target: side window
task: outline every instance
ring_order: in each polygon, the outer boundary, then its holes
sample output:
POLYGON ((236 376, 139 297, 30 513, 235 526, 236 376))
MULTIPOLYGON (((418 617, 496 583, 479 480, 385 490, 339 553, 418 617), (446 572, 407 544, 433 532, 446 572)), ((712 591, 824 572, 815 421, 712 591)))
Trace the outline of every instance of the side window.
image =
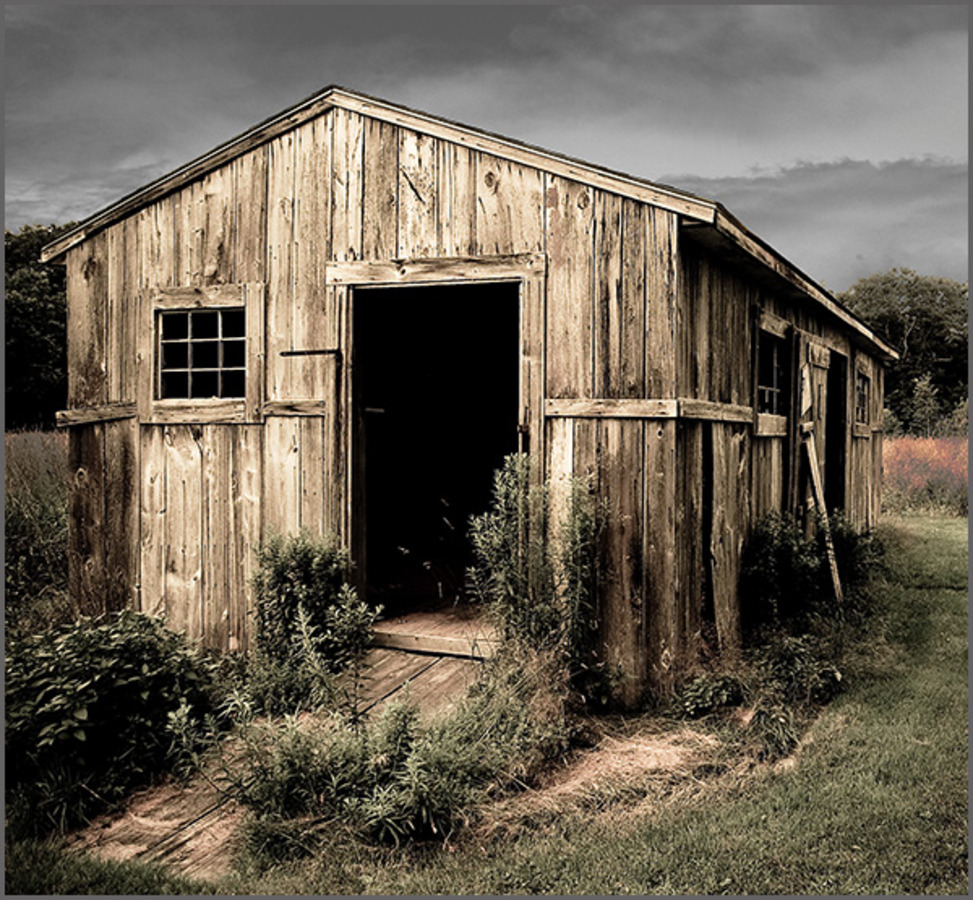
POLYGON ((871 379, 864 373, 859 370, 856 374, 855 397, 855 424, 869 425, 870 393, 871 379))
POLYGON ((788 414, 790 355, 788 341, 760 328, 758 336, 757 409, 758 413, 784 416, 788 414))
POLYGON ((223 307, 214 309, 168 310, 159 312, 157 317, 158 355, 156 396, 160 399, 244 398, 246 386, 246 334, 245 311, 244 307, 223 307))

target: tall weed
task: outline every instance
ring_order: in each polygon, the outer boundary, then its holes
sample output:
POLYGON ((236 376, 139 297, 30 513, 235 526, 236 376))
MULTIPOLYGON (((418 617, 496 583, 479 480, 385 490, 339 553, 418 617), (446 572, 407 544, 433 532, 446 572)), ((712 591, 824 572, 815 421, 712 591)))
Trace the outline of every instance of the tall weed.
POLYGON ((483 605, 507 644, 519 644, 536 652, 552 653, 562 660, 563 677, 584 697, 607 697, 608 672, 598 658, 597 563, 605 510, 594 500, 587 480, 572 478, 556 499, 549 484, 534 483, 527 454, 511 454, 496 473, 490 509, 471 520, 470 533, 475 562, 467 573, 472 596, 483 605))
POLYGON ((968 516, 968 442, 966 437, 918 437, 904 436, 886 439, 883 443, 883 508, 890 513, 915 513, 919 512, 968 516))
POLYGON ((67 591, 68 565, 68 497, 70 477, 68 457, 68 435, 63 432, 26 431, 5 433, 5 632, 8 636, 28 633, 73 620, 78 612, 71 604, 67 591))

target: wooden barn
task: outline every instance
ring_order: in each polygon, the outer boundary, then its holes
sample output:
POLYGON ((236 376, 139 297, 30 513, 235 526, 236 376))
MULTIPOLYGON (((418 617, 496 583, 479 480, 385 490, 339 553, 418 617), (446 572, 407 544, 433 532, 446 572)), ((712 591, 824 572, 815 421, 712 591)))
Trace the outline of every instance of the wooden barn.
POLYGON ((88 609, 129 607, 166 615, 167 623, 217 648, 247 648, 255 545, 272 530, 334 532, 351 550, 360 584, 369 596, 404 607, 460 579, 467 516, 487 508, 492 475, 506 454, 521 449, 549 478, 588 473, 611 510, 599 578, 603 653, 625 672, 619 693, 628 703, 664 684, 697 652, 702 632, 730 649, 739 641, 737 585, 742 545, 755 518, 774 510, 802 514, 814 503, 840 508, 863 530, 877 521, 881 476, 883 363, 895 353, 823 289, 741 225, 719 203, 332 86, 90 217, 46 248, 42 259, 67 266, 69 397, 59 421, 72 435, 71 592, 88 609))

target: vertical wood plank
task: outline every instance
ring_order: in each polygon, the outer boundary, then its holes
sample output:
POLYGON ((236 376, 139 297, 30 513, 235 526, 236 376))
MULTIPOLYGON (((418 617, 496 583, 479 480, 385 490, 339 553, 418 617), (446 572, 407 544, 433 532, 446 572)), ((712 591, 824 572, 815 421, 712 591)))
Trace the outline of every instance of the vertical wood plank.
POLYGON ((268 416, 264 421, 263 496, 263 523, 266 535, 268 529, 285 534, 297 533, 300 525, 301 491, 300 418, 290 416, 268 416))
POLYGON ((399 140, 397 129, 394 125, 367 117, 364 124, 363 213, 362 255, 364 259, 387 260, 396 257, 398 245, 399 140))
POLYGON ((595 239, 594 246, 595 290, 593 314, 593 395, 597 397, 621 397, 621 359, 623 318, 622 303, 622 200, 619 196, 598 191, 595 195, 595 239))
POLYGON ((677 291, 676 270, 677 240, 677 215, 654 207, 646 207, 646 267, 645 284, 646 306, 646 357, 645 361, 646 393, 648 397, 671 398, 676 396, 675 333, 677 291))
POLYGON ((476 240, 477 254, 484 255, 542 252, 544 248, 544 173, 539 170, 524 166, 480 152, 476 158, 476 240))
POLYGON ((144 425, 140 427, 141 506, 140 527, 140 584, 139 607, 141 611, 151 615, 165 614, 166 510, 166 457, 165 428, 161 426, 144 425))
POLYGON ((235 427, 231 435, 232 470, 231 536, 229 542, 229 562, 228 589, 230 600, 228 646, 230 650, 246 650, 253 645, 254 624, 253 619, 254 600, 252 582, 256 566, 256 551, 261 539, 262 505, 262 426, 248 426, 235 427))
POLYGON ((593 277, 591 252, 593 226, 593 190, 587 186, 552 176, 546 193, 548 262, 547 279, 547 396, 554 398, 592 397, 593 379, 592 338, 592 293, 593 277))
POLYGON ((107 244, 106 277, 107 290, 106 295, 106 373, 107 387, 106 398, 108 402, 117 402, 122 399, 124 388, 124 374, 123 369, 129 355, 124 346, 125 259, 124 226, 121 222, 106 229, 107 244))
POLYGON ((203 285, 232 283, 235 271, 234 248, 234 199, 232 194, 233 176, 230 166, 223 166, 207 174, 200 185, 202 197, 200 246, 202 259, 201 264, 203 285))
POLYGON ((521 407, 519 424, 526 427, 527 448, 521 439, 520 449, 529 452, 532 463, 532 476, 539 485, 544 479, 546 455, 544 450, 545 438, 543 411, 544 393, 544 331, 545 327, 544 306, 544 274, 540 272, 537 276, 525 279, 521 284, 520 301, 521 368, 520 381, 520 399, 521 407))
POLYGON ((138 393, 138 365, 140 310, 139 302, 141 273, 140 268, 141 255, 139 243, 139 222, 137 217, 131 216, 124 221, 123 228, 124 263, 122 277, 124 287, 121 332, 121 344, 124 349, 124 358, 121 364, 121 400, 129 402, 137 401, 138 393))
POLYGON ((233 542, 230 513, 232 464, 231 435, 236 426, 216 425, 203 425, 202 430, 202 543, 202 638, 205 646, 217 650, 228 650, 230 606, 229 581, 229 550, 233 542))
POLYGON ((245 285, 245 304, 247 359, 245 410, 246 421, 253 422, 262 421, 262 405, 265 398, 266 368, 266 297, 264 285, 260 283, 250 283, 245 285))
POLYGON ((646 229, 645 224, 646 208, 642 203, 626 198, 622 207, 622 287, 619 299, 618 316, 619 322, 618 376, 616 397, 635 398, 644 396, 645 385, 646 297, 646 229))
POLYGON ((324 500, 323 496, 324 458, 324 421, 322 417, 308 416, 299 418, 300 463, 301 467, 300 478, 300 525, 307 528, 315 534, 322 534, 324 530, 324 500))
POLYGON ((202 456, 199 441, 199 426, 173 425, 165 429, 166 481, 166 540, 165 591, 166 625, 194 639, 202 638, 202 507, 202 456))
MULTIPOLYGON (((320 349, 334 345, 325 343, 324 326, 325 299, 324 264, 330 257, 330 144, 329 119, 320 117, 302 125, 296 132, 295 187, 294 303, 292 313, 292 343, 296 349, 320 349)), ((293 398, 320 398, 324 389, 324 369, 331 361, 321 356, 292 358, 291 386, 293 398)))
POLYGON ((138 425, 135 418, 105 422, 105 537, 106 571, 105 597, 107 609, 112 610, 136 608, 138 573, 139 541, 139 484, 138 425))
POLYGON ((69 592, 83 615, 96 615, 105 611, 106 567, 105 524, 105 464, 104 425, 100 423, 71 428, 69 440, 69 463, 71 474, 70 512, 69 592))
POLYGON ((265 300, 266 334, 266 386, 268 399, 278 400, 292 397, 292 386, 288 377, 290 369, 279 354, 293 347, 294 263, 294 190, 295 138, 293 132, 287 132, 268 144, 267 286, 265 300))
POLYGON ((710 556, 714 611, 720 648, 723 653, 734 653, 740 647, 740 621, 737 589, 743 543, 748 530, 746 512, 748 498, 746 493, 748 448, 746 429, 741 426, 715 422, 711 424, 713 438, 713 501, 710 556))
POLYGON ((441 256, 470 256, 476 253, 476 226, 477 210, 476 187, 476 152, 448 141, 439 141, 437 170, 439 214, 438 218, 439 252, 441 256))
POLYGON ((679 456, 676 489, 678 501, 675 513, 676 566, 679 589, 676 598, 679 636, 678 647, 683 664, 691 664, 699 651, 703 640, 704 622, 712 621, 712 612, 708 605, 706 574, 708 547, 703 546, 709 531, 703 517, 707 514, 707 497, 712 488, 711 473, 705 470, 704 431, 709 429, 709 422, 683 421, 677 427, 677 452, 679 456), (709 487, 704 484, 704 479, 710 479, 709 487))
POLYGON ((107 403, 108 389, 106 354, 106 332, 108 293, 108 242, 106 232, 100 232, 69 252, 66 262, 67 286, 68 407, 75 407, 107 403))
POLYGON ((644 436, 644 550, 643 554, 645 586, 643 590, 647 612, 648 653, 647 662, 652 683, 662 691, 669 690, 672 685, 679 646, 677 599, 683 589, 677 576, 675 519, 676 503, 676 420, 656 420, 645 423, 644 436))
POLYGON ((598 581, 605 659, 611 668, 620 667, 623 674, 618 689, 619 700, 627 707, 635 706, 641 697, 645 676, 645 637, 643 612, 642 539, 643 481, 642 474, 643 422, 607 419, 600 423, 599 441, 601 458, 599 495, 608 506, 603 560, 598 581))
POLYGON ((438 142, 434 138, 400 127, 399 132, 398 170, 398 258, 417 258, 435 255, 438 245, 437 230, 438 226, 437 175, 438 142))
POLYGON ((364 126, 362 117, 358 114, 335 108, 330 114, 333 119, 332 192, 333 203, 332 246, 333 257, 337 260, 357 260, 362 258, 363 237, 362 233, 364 126))
POLYGON ((235 233, 235 281, 240 283, 261 282, 265 280, 267 250, 266 246, 268 217, 267 203, 268 193, 268 150, 265 144, 237 158, 233 163, 235 204, 234 209, 235 233))

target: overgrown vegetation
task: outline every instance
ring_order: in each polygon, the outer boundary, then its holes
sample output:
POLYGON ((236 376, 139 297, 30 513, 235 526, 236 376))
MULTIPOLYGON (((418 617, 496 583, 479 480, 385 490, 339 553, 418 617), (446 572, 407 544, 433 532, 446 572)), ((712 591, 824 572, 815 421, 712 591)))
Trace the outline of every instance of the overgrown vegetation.
MULTIPOLYGON (((321 833, 343 826, 362 839, 388 844, 444 837, 473 815, 485 793, 529 781, 537 767, 567 747, 570 731, 566 712, 572 685, 589 697, 594 675, 604 677, 593 654, 595 569, 599 524, 596 506, 583 482, 569 484, 556 541, 552 541, 550 490, 532 485, 526 456, 512 455, 496 475, 491 508, 470 523, 476 563, 469 573, 470 586, 494 619, 502 636, 501 649, 484 667, 468 696, 454 709, 432 722, 421 722, 417 708, 406 703, 389 705, 376 721, 363 722, 346 707, 314 723, 289 717, 282 728, 241 718, 247 749, 247 778, 241 783, 243 800, 254 813, 247 833, 250 849, 264 863, 312 852, 321 833)), ((261 556, 258 646, 296 666, 307 649, 303 635, 310 625, 305 603, 336 610, 333 600, 347 558, 332 548, 320 557, 305 539, 275 544, 261 556), (301 627, 283 634, 277 624, 297 617, 301 627), (308 600, 311 584, 327 599, 308 600)), ((310 626, 339 637, 344 633, 326 616, 310 626)))
POLYGON ((491 508, 471 521, 470 534, 475 560, 467 576, 473 597, 482 604, 507 644, 552 655, 561 661, 565 684, 581 702, 605 705, 610 701, 610 674, 598 657, 597 578, 598 539, 603 527, 604 512, 594 500, 588 482, 578 478, 569 479, 554 498, 551 484, 533 483, 527 454, 511 454, 495 475, 491 508))
POLYGON ((5 634, 9 637, 30 633, 74 620, 77 612, 72 606, 67 591, 68 490, 69 474, 66 433, 30 431, 5 434, 5 634))
POLYGON ((34 635, 7 640, 5 656, 7 820, 11 832, 20 835, 41 834, 75 825, 163 771, 169 761, 170 739, 167 727, 170 715, 180 710, 202 729, 204 718, 213 711, 215 698, 211 667, 181 636, 167 630, 158 620, 127 611, 74 623, 34 635))
POLYGON ((930 438, 906 437, 886 438, 883 443, 883 508, 886 512, 903 514, 930 513, 966 516, 968 512, 968 442, 966 436, 930 438))
POLYGON ((334 676, 351 668, 353 674, 348 702, 355 707, 359 665, 372 639, 373 625, 381 610, 369 608, 346 581, 350 564, 347 551, 330 535, 318 538, 305 529, 293 536, 272 535, 257 552, 258 569, 254 579, 256 595, 256 648, 248 674, 248 694, 259 710, 274 715, 334 705, 340 688, 334 676))

